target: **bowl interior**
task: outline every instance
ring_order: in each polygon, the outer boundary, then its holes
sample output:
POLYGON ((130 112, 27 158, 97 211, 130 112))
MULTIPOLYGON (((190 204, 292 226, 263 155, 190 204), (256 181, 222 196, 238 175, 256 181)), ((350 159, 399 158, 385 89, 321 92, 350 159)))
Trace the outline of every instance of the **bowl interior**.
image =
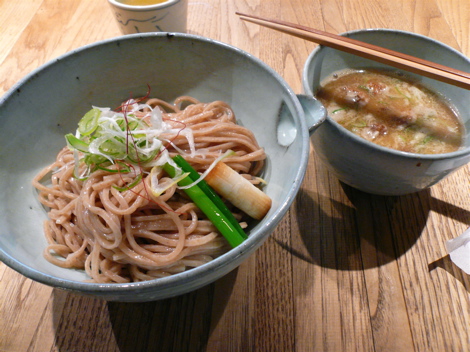
MULTIPOLYGON (((0 259, 27 276, 48 284, 76 289, 93 290, 93 284, 77 283, 86 278, 82 272, 58 268, 43 259, 42 252, 46 244, 42 228, 46 213, 37 199, 37 194, 31 183, 33 176, 41 169, 53 161, 57 153, 65 144, 64 134, 75 131, 79 119, 92 105, 116 108, 126 99, 145 95, 150 87, 150 95, 171 101, 178 96, 189 95, 203 101, 223 100, 232 106, 239 122, 254 132, 260 145, 266 149, 268 160, 264 176, 269 181, 265 191, 273 200, 273 207, 266 217, 250 229, 249 240, 205 267, 191 270, 185 276, 201 277, 205 271, 216 272, 218 267, 225 266, 228 273, 248 254, 260 245, 287 211, 302 181, 308 157, 308 135, 301 107, 295 95, 278 75, 256 58, 227 45, 191 35, 144 34, 127 36, 88 46, 67 54, 33 72, 9 91, 0 101, 0 137, 2 141, 0 160, 0 259), (288 111, 288 119, 297 132, 297 138, 287 147, 279 145, 276 138, 280 110, 288 111), (293 170, 287 173, 280 170, 293 170)), ((162 285, 176 285, 178 274, 168 279, 159 279, 162 285)))
MULTIPOLYGON (((352 31, 344 34, 345 36, 387 48, 444 65, 467 72, 470 72, 470 60, 458 51, 444 44, 424 36, 402 31, 383 29, 364 30, 352 31)), ((346 68, 356 68, 360 69, 375 68, 395 69, 387 65, 329 48, 321 46, 313 51, 305 64, 303 76, 303 86, 306 94, 315 94, 321 82, 333 72, 346 68)), ((406 74, 413 77, 432 90, 443 94, 457 110, 466 128, 465 147, 470 147, 470 106, 467 102, 470 95, 469 91, 464 89, 432 79, 411 73, 406 74)))

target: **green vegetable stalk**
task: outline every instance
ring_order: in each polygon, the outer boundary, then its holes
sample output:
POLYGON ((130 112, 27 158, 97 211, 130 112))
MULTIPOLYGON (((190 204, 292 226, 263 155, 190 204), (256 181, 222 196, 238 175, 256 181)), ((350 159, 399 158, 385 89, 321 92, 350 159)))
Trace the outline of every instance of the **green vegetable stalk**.
MULTIPOLYGON (((208 218, 226 239, 233 248, 242 243, 247 237, 242 228, 222 201, 204 180, 201 181, 189 188, 185 189, 186 193, 196 205, 208 218)), ((184 172, 189 172, 188 176, 178 182, 179 186, 186 186, 191 184, 199 179, 199 175, 181 156, 172 158, 178 166, 182 168, 184 172)), ((174 178, 176 174, 175 168, 167 163, 163 167, 170 177, 174 178)))

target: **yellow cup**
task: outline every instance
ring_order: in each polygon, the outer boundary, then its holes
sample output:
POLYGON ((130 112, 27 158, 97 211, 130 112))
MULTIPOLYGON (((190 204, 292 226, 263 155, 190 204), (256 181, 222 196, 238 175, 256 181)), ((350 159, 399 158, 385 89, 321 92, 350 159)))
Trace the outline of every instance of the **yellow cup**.
POLYGON ((185 33, 187 24, 187 0, 168 0, 161 2, 154 0, 155 4, 147 5, 130 5, 134 3, 149 3, 149 0, 143 1, 108 0, 115 14, 116 19, 122 33, 126 34, 150 32, 178 32, 185 33))

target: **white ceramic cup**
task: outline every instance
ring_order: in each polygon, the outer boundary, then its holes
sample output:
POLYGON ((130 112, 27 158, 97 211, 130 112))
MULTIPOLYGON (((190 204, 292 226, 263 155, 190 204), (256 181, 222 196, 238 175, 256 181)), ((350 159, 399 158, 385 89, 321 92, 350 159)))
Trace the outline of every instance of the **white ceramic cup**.
POLYGON ((114 12, 116 19, 123 34, 128 34, 150 32, 176 32, 185 33, 187 22, 187 0, 168 0, 162 3, 151 5, 141 6, 127 5, 117 0, 108 0, 114 12))

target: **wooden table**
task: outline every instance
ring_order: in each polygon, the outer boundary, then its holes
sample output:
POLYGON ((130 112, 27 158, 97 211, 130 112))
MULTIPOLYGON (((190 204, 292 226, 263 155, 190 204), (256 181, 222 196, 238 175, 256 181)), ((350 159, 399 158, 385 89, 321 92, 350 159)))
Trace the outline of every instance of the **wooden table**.
MULTIPOLYGON (((291 210, 268 241, 237 270, 215 283, 192 293, 168 300, 146 303, 111 303, 58 290, 29 280, 0 263, 0 351, 364 351, 470 351, 470 279, 446 256, 445 241, 457 236, 470 225, 470 185, 467 166, 431 189, 407 196, 395 197, 372 196, 342 185, 317 160, 312 149, 306 178, 291 210)), ((241 21, 235 16, 236 11, 283 19, 336 33, 368 27, 382 27, 413 31, 439 40, 466 54, 470 55, 470 2, 466 0, 289 0, 189 0, 188 32, 227 42, 254 54, 282 75, 296 93, 301 93, 301 73, 306 58, 316 45, 241 21)), ((0 90, 2 94, 24 75, 45 62, 82 45, 121 35, 106 0, 0 0, 0 90)))

